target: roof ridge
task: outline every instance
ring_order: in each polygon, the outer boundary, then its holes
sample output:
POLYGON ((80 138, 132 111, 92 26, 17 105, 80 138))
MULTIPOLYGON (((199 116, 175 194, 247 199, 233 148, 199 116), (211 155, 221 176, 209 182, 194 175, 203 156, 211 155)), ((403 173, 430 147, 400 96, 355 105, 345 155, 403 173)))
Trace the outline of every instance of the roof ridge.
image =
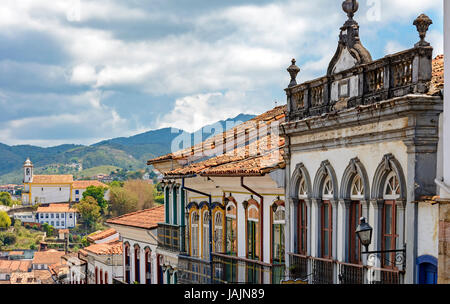
POLYGON ((122 217, 134 215, 140 213, 152 210, 158 208, 164 207, 164 205, 160 205, 151 208, 143 209, 145 210, 140 210, 125 214, 122 215, 114 218, 108 219, 107 222, 110 221, 117 219, 124 218, 122 217))

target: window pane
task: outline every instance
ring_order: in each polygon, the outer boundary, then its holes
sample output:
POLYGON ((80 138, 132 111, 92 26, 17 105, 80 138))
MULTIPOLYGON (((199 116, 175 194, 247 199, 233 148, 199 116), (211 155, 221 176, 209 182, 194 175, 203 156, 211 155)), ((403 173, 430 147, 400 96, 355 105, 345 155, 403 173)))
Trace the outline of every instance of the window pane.
POLYGON ((392 228, 391 229, 392 213, 392 206, 390 205, 385 205, 385 233, 387 234, 389 234, 393 233, 391 232, 392 228))
POLYGON ((323 215, 324 213, 323 220, 323 225, 325 229, 327 229, 329 225, 328 220, 329 220, 329 216, 328 212, 329 212, 328 208, 328 204, 324 204, 324 207, 323 205, 324 210, 323 215))
POLYGON ((330 256, 329 255, 329 245, 328 247, 329 241, 329 236, 326 230, 323 234, 324 238, 322 244, 324 249, 323 252, 324 257, 330 256))

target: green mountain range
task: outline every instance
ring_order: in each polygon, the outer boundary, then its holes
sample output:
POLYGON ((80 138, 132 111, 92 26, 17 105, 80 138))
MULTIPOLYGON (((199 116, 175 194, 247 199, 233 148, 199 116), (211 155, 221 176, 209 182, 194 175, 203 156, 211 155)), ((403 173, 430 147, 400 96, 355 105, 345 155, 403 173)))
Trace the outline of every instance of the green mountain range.
MULTIPOLYGON (((89 146, 68 144, 46 148, 28 145, 9 146, 0 143, 0 184, 14 183, 21 184, 23 176, 22 166, 27 157, 31 159, 35 168, 35 174, 73 174, 77 177, 89 177, 99 173, 107 174, 117 169, 138 170, 147 168, 146 160, 170 153, 172 141, 184 131, 170 128, 162 129, 154 130, 126 138, 122 137, 103 141, 89 146)), ((218 122, 222 126, 222 130, 215 130, 216 124, 206 126, 193 133, 188 133, 191 138, 191 143, 195 144, 208 138, 216 132, 223 131, 232 128, 234 124, 252 119, 256 115, 241 114, 233 118, 218 122)))

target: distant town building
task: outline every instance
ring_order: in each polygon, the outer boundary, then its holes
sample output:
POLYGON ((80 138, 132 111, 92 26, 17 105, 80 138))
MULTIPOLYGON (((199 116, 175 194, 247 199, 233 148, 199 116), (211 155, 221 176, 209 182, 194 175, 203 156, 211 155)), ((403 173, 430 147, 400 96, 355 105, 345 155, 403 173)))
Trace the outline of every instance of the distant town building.
POLYGON ((77 220, 77 210, 73 208, 67 203, 60 204, 51 204, 47 206, 39 206, 36 212, 37 221, 40 225, 46 223, 58 229, 63 229, 72 228, 76 226, 77 220))
MULTIPOLYGON (((79 201, 82 199, 82 195, 88 186, 99 186, 106 187, 108 186, 96 180, 82 181, 74 181, 73 175, 33 175, 34 166, 28 158, 23 165, 24 171, 24 188, 22 192, 22 201, 23 205, 34 205, 38 203, 57 203, 79 201)), ((105 199, 109 199, 109 193, 105 193, 105 199)))

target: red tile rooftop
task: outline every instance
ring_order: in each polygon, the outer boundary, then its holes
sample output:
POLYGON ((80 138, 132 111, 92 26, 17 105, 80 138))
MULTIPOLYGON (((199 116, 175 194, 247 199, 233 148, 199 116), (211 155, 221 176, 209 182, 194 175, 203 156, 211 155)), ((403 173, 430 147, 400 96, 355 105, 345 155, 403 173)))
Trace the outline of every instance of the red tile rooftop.
POLYGON ((107 223, 127 226, 148 229, 152 229, 157 227, 159 223, 164 222, 165 217, 164 210, 164 206, 162 205, 156 207, 127 214, 108 220, 107 219, 107 223))

